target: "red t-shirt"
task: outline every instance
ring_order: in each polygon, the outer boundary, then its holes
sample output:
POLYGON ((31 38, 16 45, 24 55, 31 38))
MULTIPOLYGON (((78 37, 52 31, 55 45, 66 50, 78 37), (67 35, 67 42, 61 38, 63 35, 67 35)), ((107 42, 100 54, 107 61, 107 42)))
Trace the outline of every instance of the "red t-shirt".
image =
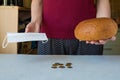
POLYGON ((40 30, 40 32, 45 32, 47 34, 48 38, 66 39, 71 39, 75 38, 74 35, 74 30, 77 24, 81 21, 86 19, 93 18, 96 16, 96 10, 94 4, 94 0, 43 0, 43 14, 42 18, 43 18, 40 30))

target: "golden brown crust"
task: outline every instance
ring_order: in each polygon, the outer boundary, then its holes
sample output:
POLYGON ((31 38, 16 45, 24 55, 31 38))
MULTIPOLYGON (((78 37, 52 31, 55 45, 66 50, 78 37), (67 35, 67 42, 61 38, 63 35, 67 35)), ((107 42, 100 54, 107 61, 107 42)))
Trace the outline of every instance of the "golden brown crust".
POLYGON ((116 23, 113 19, 109 18, 95 18, 91 19, 85 20, 79 23, 76 27, 74 31, 75 37, 79 40, 86 41, 86 40, 90 41, 97 40, 102 40, 110 38, 115 35, 116 35, 117 31, 118 31, 118 27, 116 23))

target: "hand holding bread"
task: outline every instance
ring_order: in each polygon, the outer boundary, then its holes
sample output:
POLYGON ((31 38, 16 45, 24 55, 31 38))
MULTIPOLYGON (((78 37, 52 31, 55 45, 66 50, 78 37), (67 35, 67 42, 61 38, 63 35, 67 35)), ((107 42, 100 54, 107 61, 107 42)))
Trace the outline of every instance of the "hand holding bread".
POLYGON ((115 40, 115 35, 117 34, 118 28, 117 24, 113 19, 109 18, 95 18, 91 19, 85 20, 79 23, 76 27, 74 31, 75 36, 78 40, 82 41, 86 41, 87 43, 96 44, 104 44, 107 42, 105 41, 111 40, 115 40))

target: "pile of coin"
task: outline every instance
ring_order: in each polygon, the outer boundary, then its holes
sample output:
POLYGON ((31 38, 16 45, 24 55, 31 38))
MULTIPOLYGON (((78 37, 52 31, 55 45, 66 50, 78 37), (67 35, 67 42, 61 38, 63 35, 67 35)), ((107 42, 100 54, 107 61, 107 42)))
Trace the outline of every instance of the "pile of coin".
POLYGON ((72 68, 72 63, 66 63, 67 68, 72 68))
POLYGON ((72 68, 72 63, 65 63, 67 64, 59 63, 56 63, 52 64, 52 67, 50 67, 55 69, 58 68, 72 68))

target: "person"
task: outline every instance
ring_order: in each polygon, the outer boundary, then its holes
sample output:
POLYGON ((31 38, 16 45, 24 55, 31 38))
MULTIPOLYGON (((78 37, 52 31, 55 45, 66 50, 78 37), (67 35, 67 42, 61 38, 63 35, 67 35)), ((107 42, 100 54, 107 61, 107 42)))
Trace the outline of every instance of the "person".
MULTIPOLYGON (((39 32, 46 33, 46 34, 48 38, 48 42, 43 44, 44 43, 38 42, 38 54, 43 55, 102 55, 103 53, 103 45, 109 40, 113 40, 115 39, 114 35, 111 39, 106 40, 92 41, 80 41, 75 38, 74 34, 74 30, 77 24, 81 21, 92 18, 108 17, 109 18, 111 17, 111 13, 110 4, 109 0, 97 0, 96 5, 94 4, 94 0, 32 0, 31 9, 31 21, 26 27, 25 32, 39 32)), ((109 26, 108 27, 109 29, 109 26)))

